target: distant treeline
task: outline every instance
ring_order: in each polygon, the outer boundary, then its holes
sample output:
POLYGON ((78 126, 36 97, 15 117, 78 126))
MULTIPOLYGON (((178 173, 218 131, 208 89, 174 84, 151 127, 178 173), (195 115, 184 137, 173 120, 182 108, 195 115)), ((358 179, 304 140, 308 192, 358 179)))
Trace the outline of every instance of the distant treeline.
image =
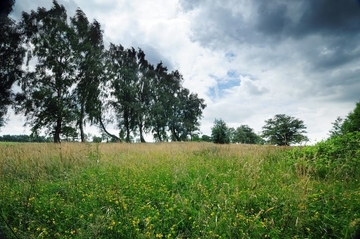
POLYGON ((48 137, 42 136, 38 136, 34 137, 27 135, 2 135, 4 136, 0 136, 0 142, 52 142, 53 140, 53 139, 48 137))

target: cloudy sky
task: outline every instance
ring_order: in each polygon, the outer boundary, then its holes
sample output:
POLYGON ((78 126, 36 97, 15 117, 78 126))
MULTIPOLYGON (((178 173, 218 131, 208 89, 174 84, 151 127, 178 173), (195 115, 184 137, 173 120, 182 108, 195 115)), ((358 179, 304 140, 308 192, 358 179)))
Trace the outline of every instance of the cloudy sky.
MULTIPOLYGON (((185 81, 183 85, 205 99, 207 106, 203 113, 201 132, 209 135, 215 118, 221 118, 230 126, 235 128, 245 123, 260 133, 265 120, 271 118, 276 114, 286 114, 302 119, 307 127, 308 135, 312 143, 328 137, 328 133, 337 116, 345 117, 360 99, 360 1, 352 0, 204 0, 57 0, 66 7, 69 16, 74 16, 76 8, 80 7, 90 20, 95 19, 101 23, 106 43, 121 44, 126 47, 139 47, 144 50, 148 59, 155 64, 161 60, 172 70, 177 69, 183 74, 185 81)), ((51 8, 52 4, 51 0, 17 0, 12 15, 15 19, 20 16, 22 11, 28 12, 39 7, 51 8)), ((28 133, 27 129, 22 128, 23 120, 10 114, 8 125, 1 130, 0 134, 11 134, 28 133)))

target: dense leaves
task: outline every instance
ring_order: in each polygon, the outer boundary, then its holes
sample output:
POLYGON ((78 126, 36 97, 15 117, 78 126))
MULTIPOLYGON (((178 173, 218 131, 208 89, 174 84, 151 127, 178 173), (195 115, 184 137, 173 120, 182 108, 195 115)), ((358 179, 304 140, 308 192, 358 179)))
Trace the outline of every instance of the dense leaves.
POLYGON ((299 143, 303 141, 307 141, 307 137, 304 135, 306 127, 302 120, 283 114, 279 114, 274 116, 274 118, 264 121, 267 123, 263 127, 263 137, 267 138, 269 143, 281 146, 288 146, 293 143, 299 143))
POLYGON ((226 144, 230 143, 230 132, 228 127, 225 122, 221 119, 215 119, 214 124, 214 125, 211 130, 212 130, 212 134, 211 136, 213 140, 214 143, 222 144, 226 144))
POLYGON ((232 142, 236 143, 251 144, 255 144, 262 143, 262 138, 255 133, 254 130, 247 125, 240 125, 233 133, 232 142))
POLYGON ((357 102, 354 110, 349 113, 345 118, 338 117, 332 124, 333 126, 329 133, 331 137, 341 136, 352 132, 359 132, 360 130, 360 102, 357 102))
POLYGON ((74 33, 67 22, 67 16, 65 8, 54 1, 53 7, 49 10, 42 8, 38 8, 37 12, 33 11, 29 14, 23 12, 23 17, 22 22, 24 30, 27 34, 26 41, 28 44, 28 62, 34 57, 37 62, 33 71, 29 69, 24 78, 20 82, 23 91, 17 95, 16 100, 17 100, 16 111, 21 112, 26 116, 27 122, 31 127, 33 134, 37 135, 41 129, 46 128, 49 133, 52 134, 56 143, 60 142, 60 136, 63 131, 64 127, 72 127, 75 120, 74 109, 74 101, 70 90, 75 82, 75 70, 76 64, 71 45, 73 39, 74 33))
POLYGON ((342 126, 342 130, 344 133, 355 132, 359 132, 360 130, 360 102, 357 102, 356 105, 355 109, 351 112, 348 115, 344 121, 342 126))
POLYGON ((21 37, 20 30, 16 22, 7 16, 12 10, 13 5, 15 1, 9 0, 2 0, 0 4, 0 73, 0 127, 4 126, 5 122, 5 117, 7 113, 8 106, 12 103, 13 92, 12 91, 12 87, 15 81, 19 79, 22 75, 21 67, 23 62, 24 50, 21 45, 21 37))

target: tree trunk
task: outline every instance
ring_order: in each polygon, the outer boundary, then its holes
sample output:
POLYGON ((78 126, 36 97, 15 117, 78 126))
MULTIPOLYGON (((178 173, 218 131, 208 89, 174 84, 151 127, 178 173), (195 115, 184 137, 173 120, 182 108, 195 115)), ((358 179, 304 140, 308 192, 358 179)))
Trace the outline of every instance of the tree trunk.
POLYGON ((101 117, 100 116, 99 122, 101 127, 106 134, 115 139, 117 140, 115 141, 121 142, 121 139, 118 137, 108 132, 105 127, 102 121, 101 117))
POLYGON ((139 125, 140 139, 141 143, 146 143, 146 142, 143 136, 143 132, 142 125, 139 125))
POLYGON ((176 141, 181 141, 180 137, 176 134, 175 130, 172 126, 171 129, 172 134, 176 141))
POLYGON ((62 120, 62 98, 61 100, 62 93, 61 88, 58 88, 57 91, 57 118, 54 135, 54 143, 60 143, 61 126, 62 120))
POLYGON ((80 132, 81 142, 84 143, 85 141, 85 137, 83 125, 84 119, 84 107, 83 102, 81 106, 80 113, 79 126, 80 132))
POLYGON ((60 143, 60 139, 61 127, 61 119, 62 118, 58 117, 55 128, 54 137, 54 143, 60 143))

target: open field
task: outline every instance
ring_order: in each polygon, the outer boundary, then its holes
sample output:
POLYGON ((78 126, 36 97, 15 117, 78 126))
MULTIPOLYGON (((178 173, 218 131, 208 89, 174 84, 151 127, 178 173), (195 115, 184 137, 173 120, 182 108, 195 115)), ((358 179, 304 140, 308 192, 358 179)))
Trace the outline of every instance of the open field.
POLYGON ((314 175, 310 164, 302 158, 291 158, 292 148, 265 146, 235 145, 216 145, 209 143, 118 144, 82 144, 78 143, 50 144, 0 144, 0 230, 9 238, 317 238, 350 238, 360 223, 360 193, 359 178, 341 180, 331 177, 319 178, 314 175))

